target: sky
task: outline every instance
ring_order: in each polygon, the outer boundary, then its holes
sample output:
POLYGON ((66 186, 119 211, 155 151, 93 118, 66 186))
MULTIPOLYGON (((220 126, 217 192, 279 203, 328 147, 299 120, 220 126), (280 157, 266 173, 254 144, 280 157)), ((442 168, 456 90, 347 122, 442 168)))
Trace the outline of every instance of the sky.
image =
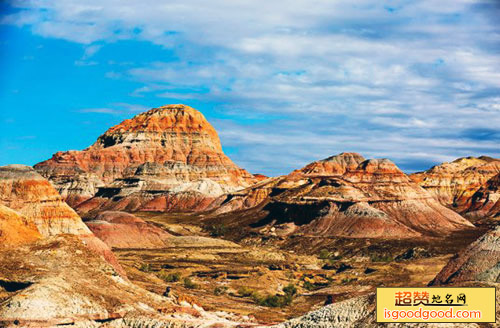
POLYGON ((110 127, 145 110, 167 104, 183 103, 200 110, 218 131, 224 150, 235 163, 251 172, 272 175, 285 174, 310 162, 346 151, 358 152, 367 158, 389 158, 407 172, 424 170, 435 164, 465 156, 500 156, 500 0, 383 1, 377 0, 211 0, 160 1, 156 0, 63 0, 7 0, 0 4, 0 165, 16 163, 31 165, 49 158, 57 151, 85 149, 110 127))

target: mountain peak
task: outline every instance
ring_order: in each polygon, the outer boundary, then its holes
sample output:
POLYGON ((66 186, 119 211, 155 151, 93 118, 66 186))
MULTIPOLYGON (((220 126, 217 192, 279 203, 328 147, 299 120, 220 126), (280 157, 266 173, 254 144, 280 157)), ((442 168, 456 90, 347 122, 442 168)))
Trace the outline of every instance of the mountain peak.
MULTIPOLYGON (((218 136, 215 130, 202 113, 189 106, 178 104, 157 107, 137 115, 130 119, 125 120, 119 124, 112 127, 99 137, 96 142, 92 147, 105 148, 124 143, 129 143, 133 144, 151 141, 156 142, 163 140, 161 135, 165 134, 169 134, 181 137, 181 135, 194 134, 201 136, 210 141, 212 147, 222 152, 222 150, 218 136)), ((184 139, 185 143, 189 140, 184 139)))

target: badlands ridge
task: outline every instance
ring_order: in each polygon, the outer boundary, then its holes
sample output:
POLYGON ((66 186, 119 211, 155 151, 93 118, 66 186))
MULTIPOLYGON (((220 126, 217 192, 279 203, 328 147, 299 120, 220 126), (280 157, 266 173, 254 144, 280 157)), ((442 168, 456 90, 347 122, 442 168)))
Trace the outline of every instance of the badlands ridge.
POLYGON ((60 325, 79 327, 240 327, 269 326, 279 323, 281 327, 377 327, 373 314, 374 287, 388 284, 443 285, 497 285, 499 278, 499 233, 496 224, 500 214, 500 160, 488 157, 468 157, 435 166, 426 171, 407 175, 388 159, 366 159, 356 153, 343 153, 311 163, 284 176, 268 177, 252 174, 237 166, 224 154, 216 131, 200 112, 186 105, 170 105, 152 109, 110 128, 85 150, 57 152, 49 159, 33 166, 10 165, 0 168, 0 327, 50 327, 60 325), (326 295, 333 304, 322 307, 326 295))

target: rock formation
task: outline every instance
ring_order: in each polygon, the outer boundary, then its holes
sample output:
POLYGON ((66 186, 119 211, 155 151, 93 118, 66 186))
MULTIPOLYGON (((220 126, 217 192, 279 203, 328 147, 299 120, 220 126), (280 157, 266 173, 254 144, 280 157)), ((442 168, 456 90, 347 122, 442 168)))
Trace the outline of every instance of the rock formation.
POLYGON ((460 213, 467 213, 468 209, 472 206, 472 196, 491 178, 500 173, 500 160, 484 156, 478 158, 472 157, 461 158, 449 163, 444 163, 433 167, 426 171, 410 175, 410 178, 432 194, 440 203, 451 208, 460 213))
POLYGON ((441 271, 436 277, 431 284, 436 285, 461 283, 470 281, 481 282, 496 283, 500 282, 500 226, 497 226, 482 236, 450 261, 441 271))
POLYGON ((365 160, 358 154, 344 153, 311 164, 286 176, 265 180, 249 188, 220 198, 216 204, 220 207, 213 212, 215 216, 239 210, 242 217, 249 216, 260 218, 251 225, 261 232, 279 235, 300 234, 320 236, 404 238, 426 235, 439 235, 473 226, 469 222, 454 212, 441 205, 427 192, 413 182, 391 162, 385 159, 365 160))
POLYGON ((53 327, 59 325, 67 325, 82 327, 184 327, 236 327, 238 323, 230 320, 230 316, 219 315, 208 313, 199 307, 178 303, 173 299, 163 297, 149 292, 120 277, 112 266, 87 248, 77 236, 69 235, 58 235, 13 249, 0 249, 0 262, 2 269, 0 273, 0 327, 53 327))
POLYGON ((491 178, 485 183, 473 194, 471 199, 470 204, 466 211, 467 215, 473 217, 496 217, 500 216, 500 173, 491 178))
MULTIPOLYGON (((125 275, 118 262, 108 246, 94 236, 75 211, 68 206, 50 183, 30 167, 22 165, 10 165, 8 166, 0 167, 0 204, 10 209, 15 211, 26 220, 27 224, 35 226, 41 236, 46 237, 62 234, 71 234, 76 235, 85 242, 90 249, 101 255, 113 265, 121 274, 125 275)), ((13 215, 10 211, 7 215, 13 215)))
POLYGON ((15 246, 33 242, 41 238, 41 236, 35 224, 24 217, 15 211, 3 205, 0 205, 0 244, 3 247, 15 246))
POLYGON ((215 130, 201 113, 190 107, 182 105, 170 105, 153 109, 126 120, 111 128, 98 138, 96 142, 85 150, 58 152, 50 159, 35 165, 35 169, 52 182, 73 208, 96 195, 96 199, 81 205, 82 212, 90 211, 95 206, 108 209, 121 210, 137 210, 143 207, 156 210, 170 210, 170 202, 178 193, 182 199, 173 210, 182 210, 189 206, 198 209, 224 192, 233 191, 249 185, 255 181, 254 177, 244 170, 237 167, 223 152, 219 139, 215 130), (187 199, 191 199, 187 205, 182 205, 187 199))
POLYGON ((98 215, 95 220, 86 222, 87 225, 95 235, 109 246, 115 248, 164 248, 168 243, 168 239, 172 238, 173 236, 161 229, 145 222, 145 221, 131 214, 123 212, 106 211, 98 215))

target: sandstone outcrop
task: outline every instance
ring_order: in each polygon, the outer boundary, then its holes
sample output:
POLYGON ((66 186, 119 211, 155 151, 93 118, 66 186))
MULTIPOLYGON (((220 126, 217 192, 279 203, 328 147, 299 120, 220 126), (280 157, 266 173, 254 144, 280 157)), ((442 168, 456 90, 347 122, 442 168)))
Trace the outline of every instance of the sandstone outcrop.
POLYGON ((57 234, 66 233, 81 235, 90 234, 89 230, 82 221, 80 217, 63 201, 61 197, 51 184, 30 167, 21 165, 10 165, 8 166, 0 167, 0 203, 18 212, 33 222, 43 236, 49 236, 57 234))
POLYGON ((31 222, 17 212, 2 205, 0 205, 0 247, 7 247, 25 244, 33 242, 41 238, 41 236, 35 224, 31 222))
POLYGON ((364 160, 359 154, 344 153, 311 164, 286 176, 266 180, 244 190, 220 198, 217 202, 219 208, 213 211, 213 216, 224 215, 231 217, 233 211, 240 211, 238 216, 259 218, 250 225, 261 232, 284 236, 291 234, 369 238, 407 238, 425 235, 435 236, 470 227, 473 225, 453 211, 439 204, 429 193, 413 182, 391 162, 385 159, 364 160))
POLYGON ((174 237, 162 229, 147 223, 143 220, 133 215, 124 212, 106 211, 98 215, 95 220, 86 222, 87 225, 95 235, 109 246, 115 248, 164 248, 168 244, 168 240, 174 237))
POLYGON ((73 208, 81 204, 80 210, 84 213, 90 211, 94 205, 104 209, 120 210, 141 209, 170 210, 169 200, 179 194, 181 198, 174 210, 186 210, 186 206, 193 206, 194 210, 208 206, 204 205, 224 193, 248 186, 256 180, 251 174, 235 165, 223 152, 217 133, 201 113, 188 106, 182 105, 169 105, 153 109, 126 120, 111 128, 98 138, 96 142, 85 150, 58 152, 50 159, 35 165, 35 169, 52 182, 73 208), (187 199, 191 199, 187 205, 182 205, 187 199), (96 199, 81 203, 96 196, 96 199))
POLYGON ((96 253, 101 255, 115 267, 118 272, 125 275, 114 255, 106 244, 94 236, 75 211, 68 206, 50 183, 29 166, 19 165, 0 166, 0 204, 15 211, 25 219, 28 224, 35 226, 41 236, 46 237, 62 234, 70 234, 77 235, 91 249, 96 253))
POLYGON ((490 179, 494 176, 500 173, 500 160, 484 156, 476 158, 472 157, 461 158, 449 163, 444 163, 433 167, 427 171, 411 174, 410 178, 432 194, 440 203, 462 214, 467 213, 472 204, 473 195, 490 179))

